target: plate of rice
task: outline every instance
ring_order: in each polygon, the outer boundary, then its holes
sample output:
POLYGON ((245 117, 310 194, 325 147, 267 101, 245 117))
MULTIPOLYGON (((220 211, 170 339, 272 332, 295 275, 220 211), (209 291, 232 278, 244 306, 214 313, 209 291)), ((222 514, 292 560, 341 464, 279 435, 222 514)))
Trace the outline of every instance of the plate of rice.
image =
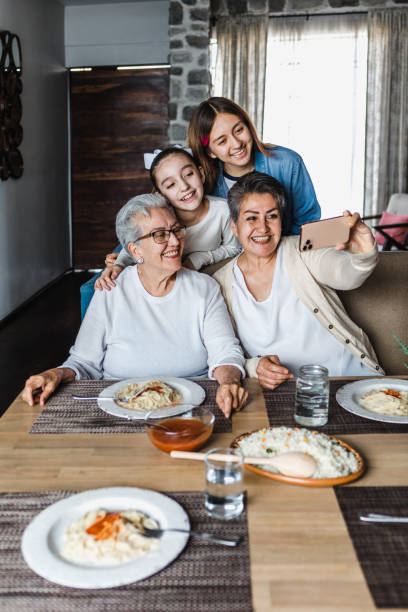
POLYGON ((292 484, 315 487, 322 487, 338 485, 353 481, 361 476, 365 469, 365 465, 363 459, 359 453, 346 443, 334 436, 330 436, 316 431, 303 428, 282 426, 265 428, 251 432, 242 434, 233 440, 231 446, 240 448, 245 456, 258 457, 271 457, 288 452, 303 452, 313 457, 317 464, 316 470, 310 478, 306 478, 287 476, 280 473, 272 467, 246 464, 245 467, 249 470, 272 479, 292 484))
POLYGON ((143 420, 148 412, 154 410, 160 410, 160 416, 171 416, 175 413, 180 413, 179 405, 183 404, 186 411, 201 404, 205 397, 205 391, 201 386, 194 382, 186 379, 174 377, 163 377, 145 378, 140 377, 124 380, 113 384, 101 391, 98 397, 114 397, 118 399, 106 400, 98 400, 99 407, 105 412, 118 417, 129 419, 143 420), (136 393, 146 387, 145 392, 135 398, 136 393))
POLYGON ((64 586, 85 589, 111 588, 136 582, 151 576, 169 565, 183 550, 188 541, 190 526, 188 515, 179 503, 163 494, 154 491, 132 487, 112 487, 92 490, 72 495, 49 506, 37 515, 26 528, 22 540, 22 551, 25 561, 32 570, 45 579, 64 586), (188 533, 164 533, 159 539, 142 537, 139 526, 144 524, 149 527, 176 528, 185 529, 188 533))
POLYGON ((408 424, 408 380, 383 377, 372 378, 360 380, 344 385, 337 390, 336 399, 340 406, 349 412, 361 417, 382 422, 408 424))

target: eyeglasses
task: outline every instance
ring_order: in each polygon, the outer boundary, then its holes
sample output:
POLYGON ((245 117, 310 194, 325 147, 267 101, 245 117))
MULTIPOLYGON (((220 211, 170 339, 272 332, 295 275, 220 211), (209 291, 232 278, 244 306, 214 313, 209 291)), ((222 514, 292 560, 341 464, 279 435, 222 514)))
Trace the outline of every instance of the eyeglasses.
POLYGON ((175 228, 167 230, 163 229, 154 230, 147 234, 138 238, 136 242, 147 238, 152 237, 155 242, 159 244, 165 243, 169 241, 171 232, 177 239, 181 239, 185 234, 186 226, 180 225, 175 228))

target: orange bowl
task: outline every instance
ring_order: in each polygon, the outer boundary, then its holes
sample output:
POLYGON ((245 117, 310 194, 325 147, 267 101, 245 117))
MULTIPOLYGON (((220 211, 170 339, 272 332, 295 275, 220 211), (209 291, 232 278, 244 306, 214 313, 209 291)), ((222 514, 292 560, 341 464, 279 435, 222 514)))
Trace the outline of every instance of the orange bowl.
POLYGON ((150 440, 159 450, 169 453, 173 450, 190 451, 195 451, 202 447, 209 439, 213 431, 215 419, 214 415, 208 408, 202 407, 196 407, 187 411, 176 414, 160 416, 161 410, 149 412, 146 416, 144 423, 146 431, 150 440))
MULTIPOLYGON (((247 469, 265 477, 285 483, 311 487, 330 487, 348 483, 359 478, 364 472, 366 467, 362 456, 353 448, 345 442, 335 436, 327 436, 334 439, 342 446, 352 453, 353 453, 357 461, 357 467, 356 471, 344 476, 325 478, 308 478, 289 476, 284 475, 278 472, 274 472, 264 469, 260 466, 248 464, 244 464, 247 469)), ((260 430, 256 430, 250 432, 244 433, 236 437, 229 445, 233 448, 240 448, 239 441, 260 430)), ((274 429, 273 426, 263 428, 264 429, 274 429)))

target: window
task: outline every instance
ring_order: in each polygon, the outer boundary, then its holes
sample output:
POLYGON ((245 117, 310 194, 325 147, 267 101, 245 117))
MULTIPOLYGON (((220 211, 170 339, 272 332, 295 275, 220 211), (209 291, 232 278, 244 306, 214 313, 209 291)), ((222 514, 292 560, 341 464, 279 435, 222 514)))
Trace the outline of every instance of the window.
POLYGON ((364 194, 364 169, 367 50, 367 28, 366 15, 351 14, 326 16, 283 18, 271 19, 269 24, 266 75, 263 141, 288 147, 298 152, 303 158, 310 174, 322 209, 322 218, 341 214, 346 208, 362 213, 364 194))

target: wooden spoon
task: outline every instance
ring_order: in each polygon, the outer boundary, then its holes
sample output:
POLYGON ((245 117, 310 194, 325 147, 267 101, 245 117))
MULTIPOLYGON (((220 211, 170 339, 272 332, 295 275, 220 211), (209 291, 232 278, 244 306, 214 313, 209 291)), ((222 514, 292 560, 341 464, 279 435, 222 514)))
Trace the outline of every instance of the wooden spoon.
MULTIPOLYGON (((307 454, 300 452, 288 452, 272 457, 244 457, 244 463, 262 465, 267 465, 272 466, 278 470, 283 475, 294 477, 308 478, 312 476, 316 469, 317 464, 314 458, 307 454)), ((199 460, 204 460, 206 453, 191 452, 183 451, 177 451, 173 450, 170 454, 171 457, 176 458, 199 460)), ((215 460, 238 462, 240 456, 226 455, 219 453, 213 453, 210 457, 215 460)))

